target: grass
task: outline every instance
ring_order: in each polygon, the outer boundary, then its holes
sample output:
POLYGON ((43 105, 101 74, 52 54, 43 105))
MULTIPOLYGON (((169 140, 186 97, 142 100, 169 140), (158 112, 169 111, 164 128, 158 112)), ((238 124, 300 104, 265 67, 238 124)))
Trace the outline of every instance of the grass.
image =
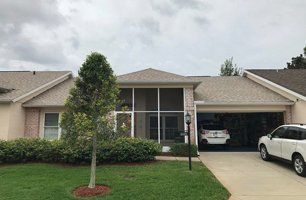
MULTIPOLYGON (((193 168, 192 172, 188 171, 188 162, 180 161, 161 161, 143 165, 130 166, 108 165, 97 167, 97 184, 103 184, 111 187, 111 193, 103 197, 95 197, 87 199, 123 200, 134 199, 132 200, 142 199, 196 199, 219 200, 228 199, 229 195, 228 191, 221 185, 207 168, 201 163, 193 162, 193 168)), ((28 200, 36 200, 40 199, 49 200, 59 199, 64 200, 76 199, 71 193, 75 187, 88 184, 90 171, 89 166, 66 166, 46 164, 18 164, 12 165, 0 166, 0 200, 7 200, 19 199, 28 200)))

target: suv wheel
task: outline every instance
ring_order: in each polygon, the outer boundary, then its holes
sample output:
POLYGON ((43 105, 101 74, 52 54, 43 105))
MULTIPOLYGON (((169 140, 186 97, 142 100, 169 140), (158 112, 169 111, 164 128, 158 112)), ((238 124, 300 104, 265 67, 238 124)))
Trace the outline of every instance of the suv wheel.
POLYGON ((260 148, 260 154, 262 159, 266 161, 270 160, 270 157, 267 150, 265 145, 261 145, 260 148))
POLYGON ((305 176, 306 174, 305 163, 303 157, 300 155, 298 155, 294 157, 293 162, 294 168, 296 173, 300 176, 305 176))

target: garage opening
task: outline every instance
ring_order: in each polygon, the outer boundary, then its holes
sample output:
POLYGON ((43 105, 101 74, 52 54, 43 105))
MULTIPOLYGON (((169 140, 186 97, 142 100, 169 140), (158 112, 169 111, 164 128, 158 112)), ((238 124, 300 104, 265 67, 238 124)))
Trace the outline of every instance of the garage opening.
MULTIPOLYGON (((284 124, 284 112, 274 112, 272 113, 197 113, 197 122, 199 149, 202 150, 213 150, 221 148, 227 150, 256 150, 258 141, 260 137, 269 133, 279 126, 284 124), (217 138, 218 131, 212 129, 218 129, 219 126, 220 132, 225 134, 219 136, 230 138, 227 145, 218 144, 220 139, 217 138), (212 133, 208 130, 213 130, 214 132, 208 136, 204 137, 209 141, 206 141, 202 135, 206 133, 212 133), (206 144, 215 139, 214 144, 206 144)), ((220 142, 222 143, 222 138, 220 142)))

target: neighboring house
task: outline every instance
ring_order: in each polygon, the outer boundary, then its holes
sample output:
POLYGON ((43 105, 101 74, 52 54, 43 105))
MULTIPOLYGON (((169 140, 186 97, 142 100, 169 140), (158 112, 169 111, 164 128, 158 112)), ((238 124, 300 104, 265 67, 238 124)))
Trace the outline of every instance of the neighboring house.
MULTIPOLYGON (((197 144, 198 129, 202 124, 221 122, 228 125, 233 135, 233 139, 245 144, 252 139, 251 134, 256 130, 250 130, 250 124, 257 123, 256 131, 262 134, 280 124, 296 122, 306 122, 305 109, 306 89, 299 86, 305 82, 306 70, 304 70, 302 75, 292 77, 295 81, 290 80, 290 70, 272 70, 266 73, 261 70, 246 70, 244 76, 226 77, 183 76, 149 68, 139 71, 118 76, 118 82, 121 89, 120 98, 124 100, 124 104, 120 106, 114 111, 117 126, 126 125, 129 129, 125 134, 129 136, 156 140, 164 146, 168 146, 175 142, 184 141, 180 133, 187 129, 184 120, 184 114, 188 113, 192 114, 191 135, 192 141, 197 144), (275 78, 279 72, 283 74, 281 78, 275 78), (122 112, 121 106, 127 107, 127 111, 122 112)), ((68 97, 70 88, 75 84, 71 72, 0 72, 0 87, 5 89, 0 90, 0 139, 8 140, 20 137, 38 137, 50 139, 60 138, 60 116, 64 109, 64 101, 68 97)))

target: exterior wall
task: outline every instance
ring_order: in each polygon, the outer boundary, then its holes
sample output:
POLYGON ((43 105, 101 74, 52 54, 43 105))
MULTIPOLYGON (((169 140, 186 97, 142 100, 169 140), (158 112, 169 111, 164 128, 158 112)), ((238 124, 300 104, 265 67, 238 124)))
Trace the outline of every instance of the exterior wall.
POLYGON ((24 133, 25 137, 29 137, 31 138, 35 137, 39 137, 40 118, 40 108, 26 108, 25 119, 25 131, 24 133))
POLYGON ((39 137, 42 138, 44 137, 44 123, 45 113, 60 113, 60 117, 61 117, 61 113, 64 111, 64 107, 44 107, 46 108, 42 108, 40 109, 39 120, 39 137))
POLYGON ((291 108, 292 118, 291 116, 292 121, 288 123, 306 123, 306 101, 303 100, 287 92, 280 89, 261 80, 248 74, 247 73, 246 77, 264 86, 273 91, 278 93, 283 96, 295 102, 295 104, 291 106, 291 108))
POLYGON ((306 102, 301 100, 299 101, 298 101, 293 105, 291 109, 292 111, 292 123, 305 123, 306 125, 306 102))
POLYGON ((7 140, 8 138, 9 122, 10 108, 10 104, 8 103, 6 104, 0 104, 0 140, 7 140))
POLYGON ((21 104, 21 103, 16 102, 18 103, 0 104, 0 139, 5 140, 10 140, 18 138, 23 137, 24 129, 24 109, 21 104))
POLYGON ((25 110, 22 106, 22 103, 18 102, 14 103, 12 103, 10 107, 10 118, 8 134, 8 140, 11 140, 19 138, 24 137, 24 133, 25 117, 25 110))
MULTIPOLYGON (((193 88, 185 88, 185 110, 186 114, 188 112, 191 116, 190 132, 191 140, 192 143, 196 143, 195 128, 195 120, 194 103, 194 92, 193 88)), ((187 131, 187 128, 186 129, 187 131)))
POLYGON ((292 123, 292 106, 286 106, 286 111, 284 113, 284 122, 285 124, 289 124, 292 123))

